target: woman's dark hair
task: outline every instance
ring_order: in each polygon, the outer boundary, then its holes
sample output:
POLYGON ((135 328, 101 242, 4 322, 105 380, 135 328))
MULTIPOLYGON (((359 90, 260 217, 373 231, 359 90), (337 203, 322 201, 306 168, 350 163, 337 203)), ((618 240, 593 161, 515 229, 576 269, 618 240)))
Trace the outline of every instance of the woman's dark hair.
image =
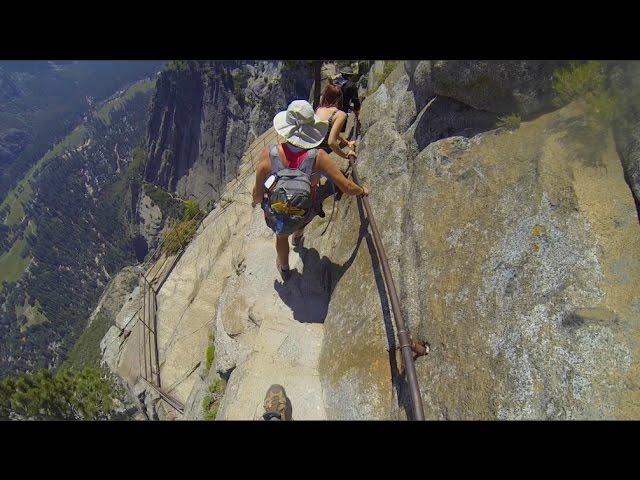
POLYGON ((322 107, 334 107, 341 108, 343 101, 343 97, 341 88, 332 84, 326 85, 326 87, 322 95, 319 106, 322 107))

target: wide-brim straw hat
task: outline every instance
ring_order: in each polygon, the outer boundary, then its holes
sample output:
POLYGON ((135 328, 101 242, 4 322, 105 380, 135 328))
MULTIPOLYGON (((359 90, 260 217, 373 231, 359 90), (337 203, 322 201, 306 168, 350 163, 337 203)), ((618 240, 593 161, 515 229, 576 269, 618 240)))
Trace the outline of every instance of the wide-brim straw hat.
POLYGON ((273 122, 274 128, 280 136, 284 137, 287 142, 300 148, 307 149, 315 148, 323 142, 328 130, 328 121, 321 120, 314 112, 312 107, 307 101, 301 100, 296 100, 290 103, 286 111, 282 111, 275 115, 273 122))

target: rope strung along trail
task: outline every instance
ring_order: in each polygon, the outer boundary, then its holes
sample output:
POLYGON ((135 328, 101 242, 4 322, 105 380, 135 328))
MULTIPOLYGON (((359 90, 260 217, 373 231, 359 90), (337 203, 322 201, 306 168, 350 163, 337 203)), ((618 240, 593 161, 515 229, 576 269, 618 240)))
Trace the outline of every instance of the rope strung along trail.
MULTIPOLYGON (((400 308, 400 303, 386 254, 368 196, 360 197, 364 205, 376 252, 377 252, 382 269, 384 280, 391 304, 407 380, 410 391, 412 404, 413 420, 424 420, 423 406, 418 383, 414 360, 418 356, 425 355, 427 351, 424 342, 412 341, 410 333, 404 321, 400 308)), ((349 161, 354 181, 361 186, 355 160, 351 157, 349 161)), ((355 127, 357 132, 359 122, 356 116, 355 127)))

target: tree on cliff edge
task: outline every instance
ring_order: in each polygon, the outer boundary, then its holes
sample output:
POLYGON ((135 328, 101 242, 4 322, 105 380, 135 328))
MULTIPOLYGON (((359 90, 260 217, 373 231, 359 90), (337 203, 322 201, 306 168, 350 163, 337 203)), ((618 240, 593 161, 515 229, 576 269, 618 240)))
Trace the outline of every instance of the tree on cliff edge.
POLYGON ((50 370, 42 369, 32 374, 27 374, 7 378, 0 382, 0 419, 61 420, 94 420, 109 419, 114 412, 113 385, 99 369, 87 368, 83 370, 63 369, 53 375, 50 370))

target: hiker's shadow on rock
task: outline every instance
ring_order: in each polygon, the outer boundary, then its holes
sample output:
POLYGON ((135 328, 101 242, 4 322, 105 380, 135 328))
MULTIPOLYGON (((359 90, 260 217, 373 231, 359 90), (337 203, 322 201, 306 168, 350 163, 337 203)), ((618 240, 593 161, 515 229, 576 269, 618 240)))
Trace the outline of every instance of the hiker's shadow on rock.
POLYGON ((306 270, 301 274, 295 269, 291 269, 291 278, 285 283, 274 280, 274 288, 277 292, 282 300, 292 311, 295 320, 304 323, 323 323, 327 313, 328 305, 328 299, 323 292, 311 291, 308 284, 318 280, 307 275, 306 270))
POLYGON ((388 357, 392 380, 399 406, 404 410, 407 418, 411 418, 411 401, 409 387, 404 374, 400 369, 398 363, 396 337, 387 292, 382 273, 381 267, 372 237, 368 230, 368 221, 365 214, 362 198, 358 198, 357 203, 360 221, 360 229, 358 239, 353 251, 348 260, 342 265, 335 264, 326 256, 321 258, 317 250, 313 248, 307 248, 302 245, 295 249, 299 253, 304 265, 303 274, 294 269, 290 280, 284 284, 274 280, 274 287, 284 302, 292 309, 295 319, 301 322, 324 323, 331 295, 339 281, 354 262, 363 239, 366 241, 377 290, 381 304, 383 320, 388 347, 388 357), (310 295, 304 292, 314 285, 314 292, 310 295))
POLYGON ((334 263, 326 256, 321 257, 318 251, 314 248, 307 248, 301 245, 294 250, 299 253, 304 265, 302 274, 296 269, 291 269, 291 278, 285 283, 274 281, 274 288, 284 303, 290 307, 296 320, 303 323, 324 323, 327 313, 331 295, 339 281, 350 267, 355 259, 362 240, 364 236, 364 229, 361 228, 357 243, 349 258, 341 265, 334 263))

